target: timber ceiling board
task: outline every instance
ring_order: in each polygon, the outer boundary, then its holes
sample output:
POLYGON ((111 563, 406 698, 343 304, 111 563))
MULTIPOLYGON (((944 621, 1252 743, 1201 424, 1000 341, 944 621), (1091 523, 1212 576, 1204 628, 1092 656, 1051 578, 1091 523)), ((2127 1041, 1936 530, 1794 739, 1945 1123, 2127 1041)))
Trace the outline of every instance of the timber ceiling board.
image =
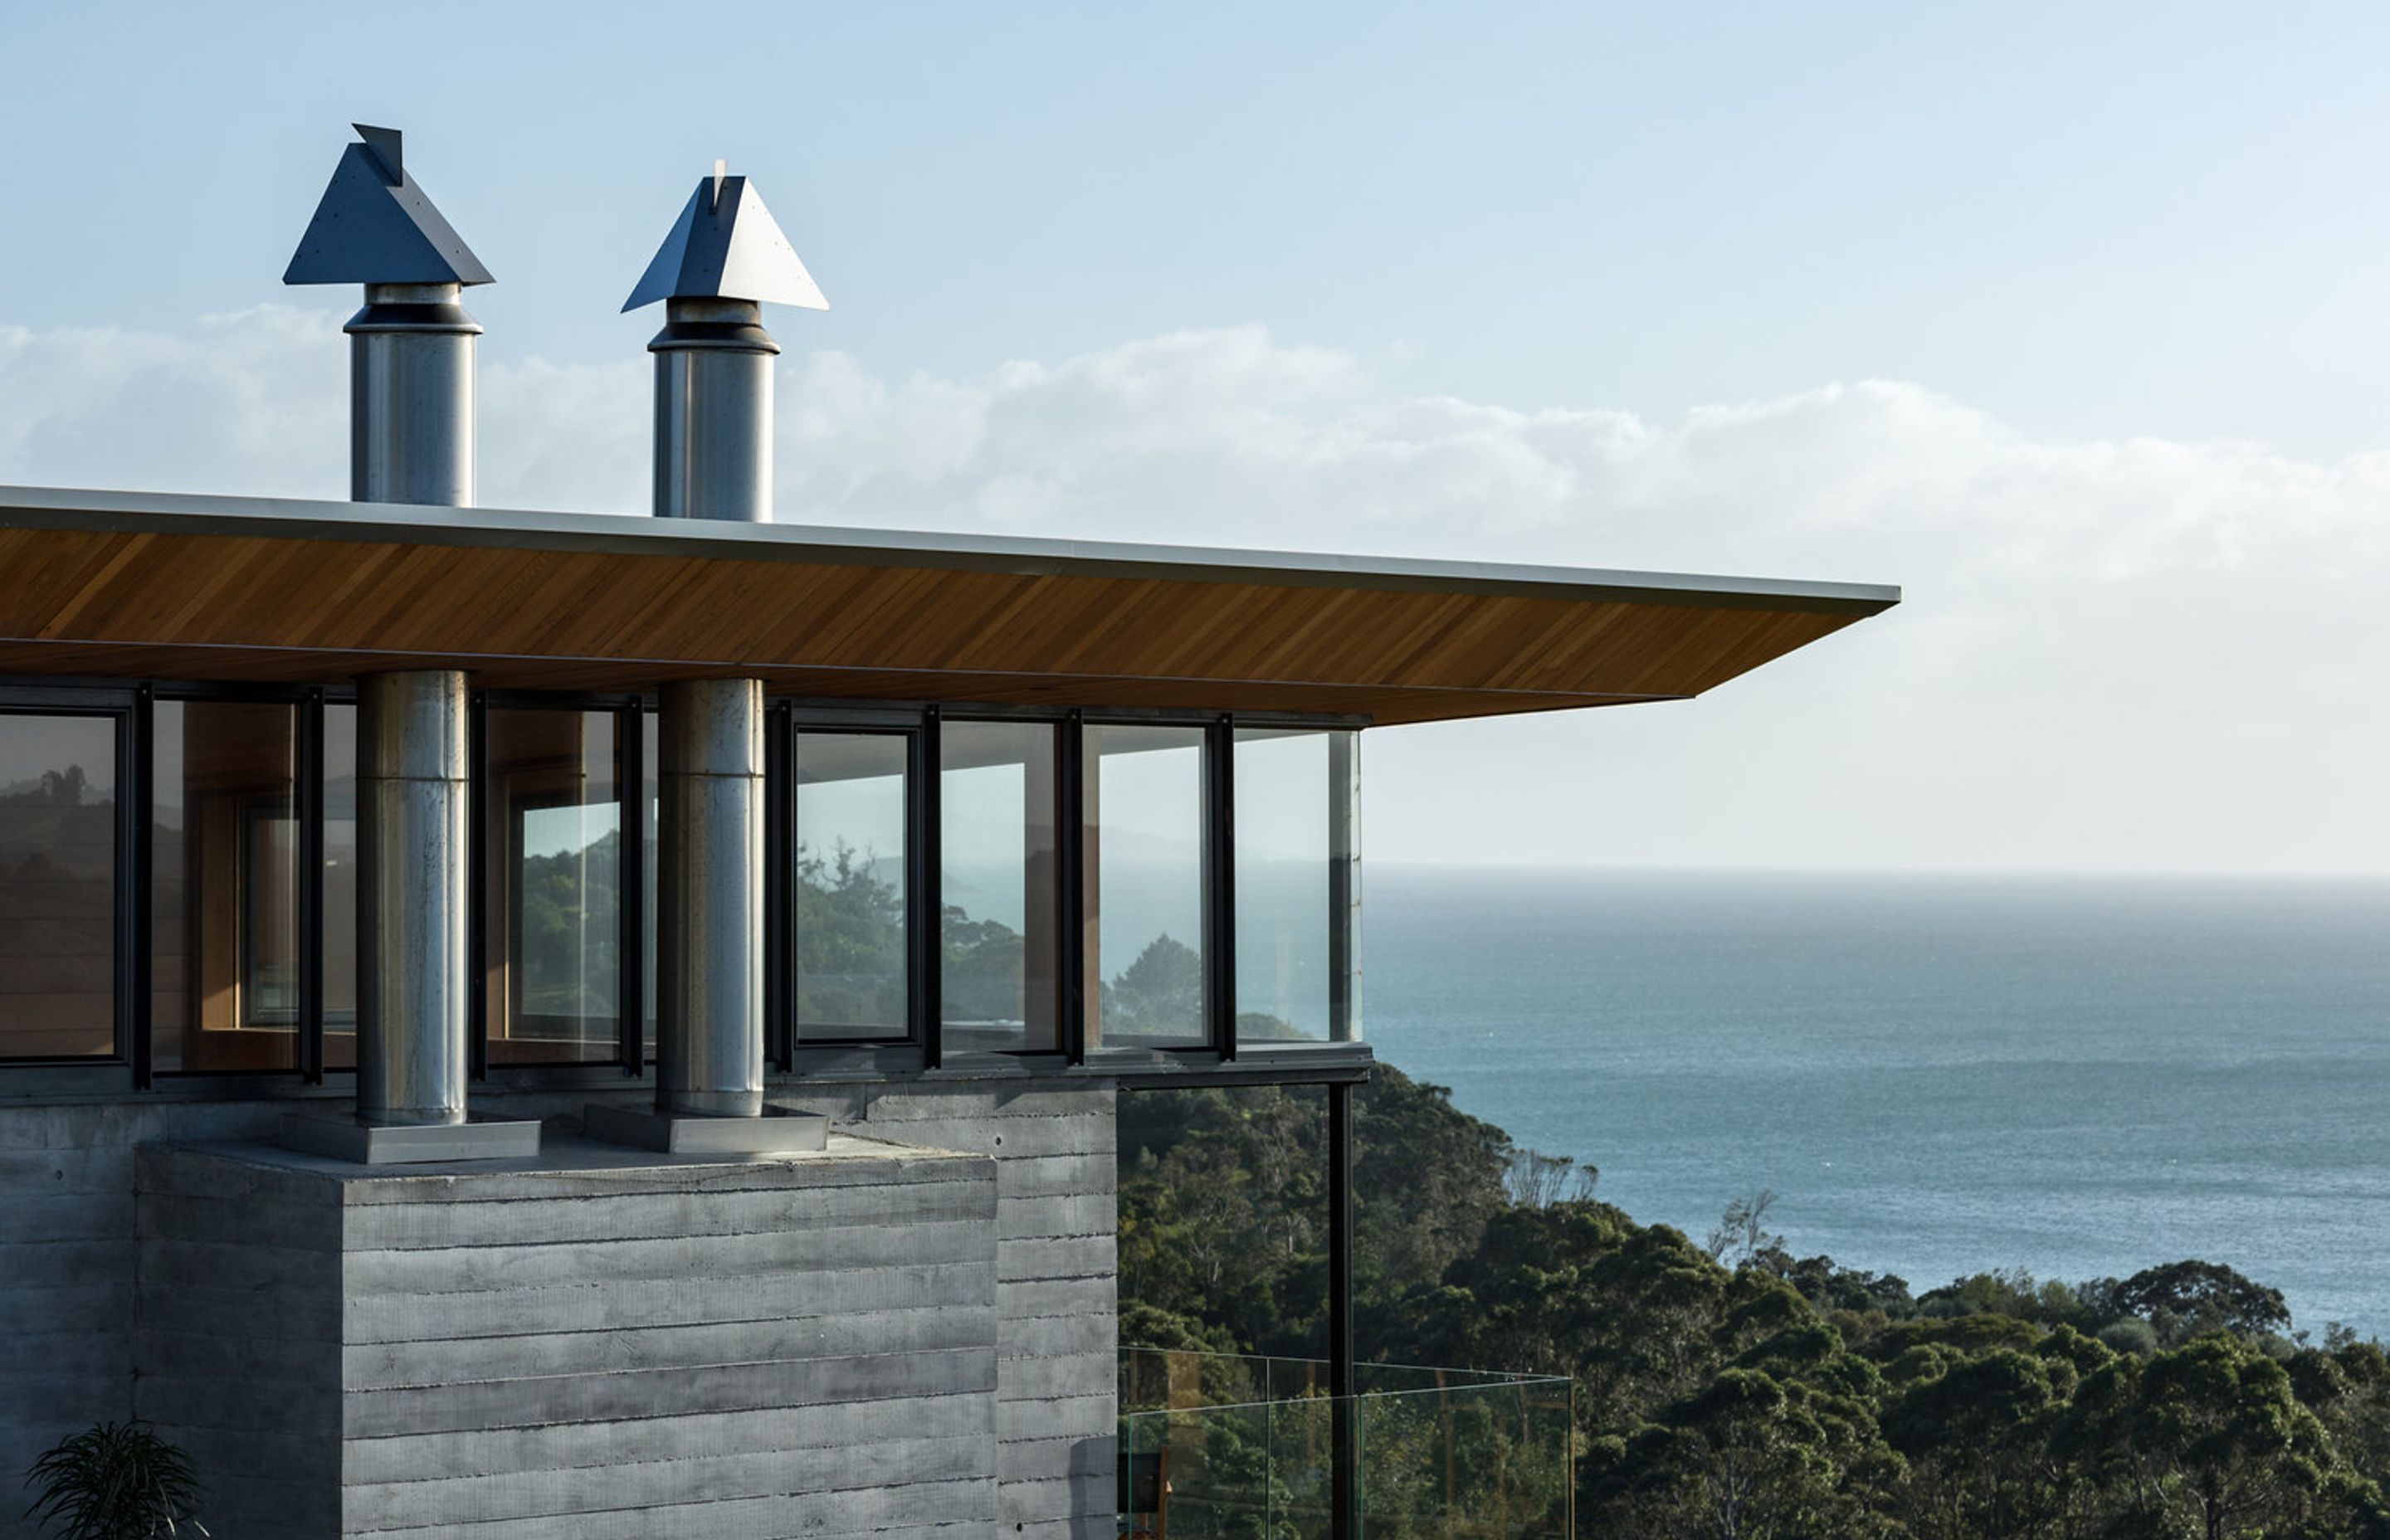
POLYGON ((1712 579, 941 537, 745 526, 690 529, 641 520, 0 489, 0 673, 321 682, 379 667, 458 666, 493 686, 620 689, 728 669, 766 677, 777 690, 827 698, 1326 712, 1416 721, 1691 696, 1897 601, 1894 589, 1712 579))

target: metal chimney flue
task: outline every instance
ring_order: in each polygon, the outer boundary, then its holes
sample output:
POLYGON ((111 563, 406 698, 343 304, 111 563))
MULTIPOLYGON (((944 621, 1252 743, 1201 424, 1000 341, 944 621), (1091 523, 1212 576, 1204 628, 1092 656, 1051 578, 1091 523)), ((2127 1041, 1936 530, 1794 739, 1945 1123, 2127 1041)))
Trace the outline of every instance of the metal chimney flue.
POLYGON ((343 327, 352 340, 352 500, 471 507, 476 500, 475 340, 482 330, 458 302, 459 284, 367 284, 366 305, 343 327))
MULTIPOLYGON (((355 1118, 345 1125, 305 1116, 286 1120, 284 1141, 322 1153, 371 1162, 518 1156, 537 1150, 538 1123, 473 1119, 466 1104, 470 1040, 469 678, 462 671, 433 669, 365 674, 358 679, 358 1071, 355 1118)), ((362 284, 366 304, 344 327, 352 345, 352 500, 469 507, 475 499, 474 344, 482 330, 458 302, 463 287, 491 282, 491 276, 406 172, 399 131, 355 124, 360 140, 346 147, 284 276, 286 284, 362 284)))
POLYGON ((469 507, 475 502, 475 340, 482 330, 459 302, 463 287, 492 282, 491 275, 406 172, 400 131, 359 124, 360 142, 347 146, 285 276, 286 284, 363 284, 366 304, 343 327, 352 339, 352 495, 353 500, 469 507))
POLYGON ((662 301, 666 323, 649 346, 656 360, 653 512, 658 516, 768 522, 772 516, 773 361, 780 350, 762 323, 761 305, 774 302, 826 310, 829 304, 747 178, 730 175, 719 160, 713 174, 701 180, 626 302, 625 312, 662 301))
MULTIPOLYGON (((585 1122, 592 1135, 661 1149, 757 1151, 823 1147, 827 1121, 767 1107, 764 1101, 765 856, 764 688, 758 678, 676 679, 660 691, 657 983, 657 1098, 652 1115, 592 1104, 585 1122)), ((718 162, 696 188, 623 309, 663 302, 666 323, 649 346, 656 360, 653 512, 660 517, 768 522, 772 515, 773 361, 780 350, 761 324, 765 302, 827 310, 827 302, 752 186, 718 162)))

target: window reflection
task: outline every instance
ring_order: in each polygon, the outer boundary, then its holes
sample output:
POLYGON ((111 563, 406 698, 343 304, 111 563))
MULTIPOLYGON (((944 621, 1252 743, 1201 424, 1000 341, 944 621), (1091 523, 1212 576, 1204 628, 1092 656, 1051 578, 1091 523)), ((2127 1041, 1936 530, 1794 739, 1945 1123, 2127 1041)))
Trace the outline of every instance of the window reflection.
POLYGON ((483 911, 488 1060, 495 1065, 619 1059, 618 1000, 622 920, 619 892, 621 837, 616 712, 600 711, 495 709, 485 712, 488 773, 482 805, 488 879, 483 911))
POLYGON ((1096 1046, 1201 1047, 1210 1041, 1207 1020, 1204 735, 1199 727, 1090 724, 1084 728, 1083 824, 1087 1046, 1096 1046))
POLYGON ((0 1058, 110 1057, 115 1051, 115 901, 117 723, 110 717, 0 714, 0 1058))
POLYGON ((1358 904, 1357 838, 1353 765, 1354 733, 1241 727, 1235 733, 1235 875, 1238 1040, 1240 1046, 1278 1041, 1357 1036, 1357 969, 1353 966, 1358 904))
POLYGON ((898 735, 804 731, 796 736, 796 1005, 799 1040, 900 1039, 907 1035, 906 899, 907 738, 898 735))
POLYGON ((324 1017, 323 1061, 327 1069, 353 1069, 355 1062, 358 853, 356 786, 356 709, 350 704, 328 704, 324 709, 323 776, 324 836, 323 840, 322 995, 324 1017))
POLYGON ((301 1065, 301 840, 297 816, 298 707, 279 703, 161 700, 152 710, 151 1007, 153 1067, 161 1072, 292 1071, 301 1065))
POLYGON ((1052 1050, 1060 1048, 1057 732, 1052 724, 1018 722, 946 722, 941 728, 941 878, 940 1016, 946 1050, 1052 1050))

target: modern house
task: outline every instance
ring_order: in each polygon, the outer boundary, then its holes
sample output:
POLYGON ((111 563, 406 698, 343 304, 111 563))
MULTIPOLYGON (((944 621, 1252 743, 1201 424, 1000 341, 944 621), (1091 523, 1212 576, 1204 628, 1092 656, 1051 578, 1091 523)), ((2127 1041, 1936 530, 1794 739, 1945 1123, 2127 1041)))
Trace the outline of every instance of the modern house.
POLYGON ((344 154, 289 278, 366 286, 353 322, 353 497, 326 503, 0 487, 0 1473, 95 1420, 148 1418, 196 1457, 225 1537, 433 1534, 487 1539, 1115 1534, 1114 1098, 1150 1085, 1294 1081, 1330 1085, 1334 1150, 1349 1149, 1349 1092, 1372 1068, 1361 1023, 1358 738, 1369 726, 1690 698, 1898 601, 1887 587, 861 531, 770 520, 772 342, 759 306, 823 302, 752 186, 717 170, 696 188, 631 302, 658 302, 655 513, 651 520, 473 507, 473 324, 460 290, 490 276, 416 186, 394 132, 368 129, 344 154))

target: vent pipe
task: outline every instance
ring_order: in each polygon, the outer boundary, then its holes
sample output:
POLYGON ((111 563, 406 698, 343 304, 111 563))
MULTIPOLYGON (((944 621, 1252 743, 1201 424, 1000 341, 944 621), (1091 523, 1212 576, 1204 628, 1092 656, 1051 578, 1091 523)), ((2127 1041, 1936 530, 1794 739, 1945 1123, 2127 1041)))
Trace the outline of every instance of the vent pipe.
POLYGON ((666 324, 649 345, 656 360, 653 511, 657 516, 767 522, 771 520, 774 340, 762 325, 761 305, 768 302, 826 311, 828 303, 747 178, 729 175, 718 160, 713 174, 701 180, 623 308, 625 312, 662 301, 666 324))
POLYGON ((366 304, 343 327, 352 339, 352 500, 470 507, 475 501, 474 340, 482 331, 459 302, 462 287, 492 282, 491 276, 405 171, 400 131, 356 125, 362 142, 347 146, 284 277, 285 284, 360 283, 366 304))
MULTIPOLYGON (((468 676, 458 670, 419 670, 369 674, 358 679, 357 1105, 353 1126, 298 1117, 286 1122, 285 1140, 328 1154, 366 1161, 446 1160, 536 1152, 537 1123, 473 1122, 466 1106, 470 1042, 468 676)), ((406 172, 399 131, 355 124, 361 141, 347 146, 284 277, 286 284, 362 283, 366 304, 344 327, 352 340, 352 500, 468 507, 474 501, 474 351, 481 329, 457 301, 462 289, 492 277, 406 172)))
MULTIPOLYGON (((638 1123, 592 1108, 591 1131, 663 1148, 722 1148, 730 1140, 752 1149, 818 1148, 826 1123, 769 1117, 764 1102, 765 815, 763 681, 739 677, 676 680, 660 692, 656 1117, 638 1123), (695 1121, 715 1123, 694 1136, 684 1126, 695 1121)), ((771 517, 773 360, 779 350, 760 322, 765 302, 826 310, 827 302, 746 177, 728 176, 721 161, 696 188, 623 308, 663 302, 666 324, 649 345, 657 362, 653 510, 658 516, 768 522, 771 517)))

